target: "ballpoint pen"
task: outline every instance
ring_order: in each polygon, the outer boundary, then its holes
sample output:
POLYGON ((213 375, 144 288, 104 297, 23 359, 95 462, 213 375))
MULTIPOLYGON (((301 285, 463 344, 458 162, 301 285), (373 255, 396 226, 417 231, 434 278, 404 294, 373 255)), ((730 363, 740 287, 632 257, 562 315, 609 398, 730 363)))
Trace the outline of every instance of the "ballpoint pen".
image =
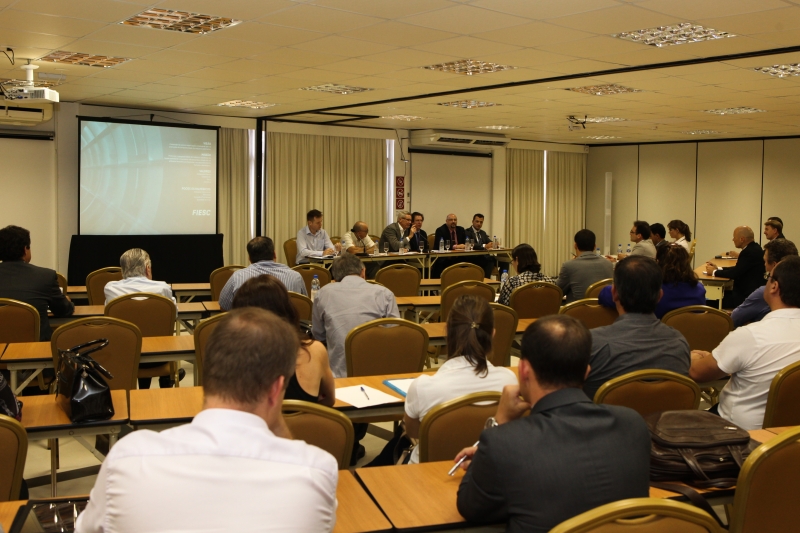
MULTIPOLYGON (((465 454, 450 470, 448 473, 449 476, 453 476, 457 470, 461 465, 467 458, 468 456, 465 454)), ((478 441, 474 443, 473 447, 477 447, 479 443, 479 441, 478 441)))
POLYGON ((363 394, 364 392, 364 394, 367 399, 367 400, 371 400, 370 399, 366 391, 362 385, 360 388, 360 389, 363 394))

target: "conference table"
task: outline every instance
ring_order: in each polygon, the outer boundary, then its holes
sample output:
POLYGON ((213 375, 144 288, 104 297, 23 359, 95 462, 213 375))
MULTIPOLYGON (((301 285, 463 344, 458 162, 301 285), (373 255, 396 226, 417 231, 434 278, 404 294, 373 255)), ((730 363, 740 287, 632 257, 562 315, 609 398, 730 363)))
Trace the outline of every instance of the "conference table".
MULTIPOLYGON (((719 309, 722 309, 722 301, 725 290, 729 290, 733 288, 733 280, 726 278, 710 276, 705 273, 706 267, 704 262, 703 264, 695 268, 694 271, 697 275, 700 281, 706 289, 706 300, 719 300, 719 309)), ((719 267, 727 267, 734 266, 738 260, 734 258, 729 258, 725 259, 714 259, 708 260, 719 267)))
MULTIPOLYGON (((198 321, 204 317, 206 310, 201 302, 181 302, 177 303, 178 321, 183 324, 188 331, 192 331, 198 321)), ((83 306, 76 306, 72 315, 63 317, 49 317, 50 325, 54 327, 61 325, 80 319, 104 316, 105 309, 105 305, 87 305, 83 306)))

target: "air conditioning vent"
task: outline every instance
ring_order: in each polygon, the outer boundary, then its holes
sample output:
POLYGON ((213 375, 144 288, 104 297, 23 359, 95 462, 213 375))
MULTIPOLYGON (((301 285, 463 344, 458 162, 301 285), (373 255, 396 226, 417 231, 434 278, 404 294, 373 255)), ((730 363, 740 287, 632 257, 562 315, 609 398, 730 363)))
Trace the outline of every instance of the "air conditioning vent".
POLYGON ((471 144, 473 140, 466 138, 441 137, 439 137, 438 140, 439 142, 443 142, 461 144, 471 144))
POLYGON ((478 139, 473 142, 474 145, 495 146, 504 146, 508 144, 508 140, 503 140, 499 141, 495 140, 486 140, 478 139))
POLYGON ((413 147, 445 147, 454 148, 454 144, 464 148, 470 148, 474 151, 490 151, 494 148, 507 146, 512 141, 508 137, 498 134, 490 134, 429 129, 425 130, 412 131, 410 135, 410 145, 413 147))
POLYGON ((13 125, 30 126, 42 123, 48 120, 52 117, 52 105, 47 104, 35 107, 0 106, 0 124, 5 125, 13 125))

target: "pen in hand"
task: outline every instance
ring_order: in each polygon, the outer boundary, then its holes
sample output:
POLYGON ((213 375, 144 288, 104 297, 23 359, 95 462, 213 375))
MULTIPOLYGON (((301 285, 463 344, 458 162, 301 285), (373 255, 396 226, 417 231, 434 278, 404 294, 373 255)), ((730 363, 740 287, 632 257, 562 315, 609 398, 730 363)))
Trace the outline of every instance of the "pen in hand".
MULTIPOLYGON (((448 473, 449 476, 453 476, 457 470, 463 463, 467 458, 468 456, 465 454, 450 470, 448 473)), ((478 441, 474 443, 473 447, 477 447, 479 443, 479 441, 478 441)))
POLYGON ((363 394, 364 392, 364 394, 367 399, 367 400, 371 400, 370 399, 366 391, 362 385, 360 388, 360 389, 363 394))

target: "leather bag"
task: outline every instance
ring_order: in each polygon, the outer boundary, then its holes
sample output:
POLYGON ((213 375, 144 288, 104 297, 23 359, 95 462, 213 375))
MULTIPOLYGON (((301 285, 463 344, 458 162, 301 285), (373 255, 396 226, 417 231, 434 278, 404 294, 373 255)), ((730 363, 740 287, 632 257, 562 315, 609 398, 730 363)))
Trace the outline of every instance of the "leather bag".
POLYGON ((113 379, 113 375, 93 359, 89 354, 104 348, 110 342, 106 339, 97 339, 71 348, 67 350, 59 350, 59 364, 56 377, 57 382, 56 401, 65 412, 73 423, 106 420, 115 415, 110 389, 104 378, 113 379))

